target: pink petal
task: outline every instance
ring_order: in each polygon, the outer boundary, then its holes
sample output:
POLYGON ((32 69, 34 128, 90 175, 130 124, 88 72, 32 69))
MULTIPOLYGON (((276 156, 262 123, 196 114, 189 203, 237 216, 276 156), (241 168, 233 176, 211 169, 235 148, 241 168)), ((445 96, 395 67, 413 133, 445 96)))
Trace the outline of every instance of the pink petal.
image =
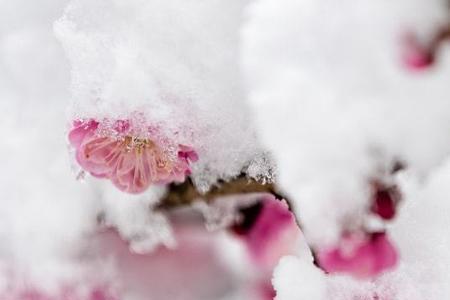
POLYGON ((179 149, 178 156, 183 159, 188 160, 188 158, 191 162, 195 162, 199 159, 198 155, 194 149, 188 146, 184 145, 179 145, 179 149))
POLYGON ((387 190, 378 190, 375 195, 375 198, 371 209, 373 213, 377 214, 377 215, 386 220, 390 220, 394 218, 396 213, 396 202, 393 197, 395 197, 387 190))
POLYGON ((97 138, 82 145, 77 153, 77 160, 81 167, 95 176, 102 177, 108 177, 116 167, 117 163, 122 151, 120 142, 107 138, 101 137, 103 138, 97 138))
POLYGON ((433 50, 426 46, 421 44, 417 37, 414 33, 407 33, 403 38, 402 44, 403 48, 402 60, 407 68, 414 71, 419 71, 427 68, 431 66, 434 62, 434 55, 433 50))
POLYGON ((404 62, 407 67, 412 70, 422 70, 427 68, 431 66, 434 62, 434 58, 432 54, 422 49, 417 48, 415 49, 410 49, 404 56, 404 62))
POLYGON ((73 147, 78 148, 82 143, 86 137, 88 135, 93 134, 97 128, 99 124, 99 123, 93 120, 88 120, 90 121, 85 122, 78 120, 74 122, 74 127, 69 133, 68 137, 69 141, 73 147))
POLYGON ((251 255, 255 262, 262 267, 270 269, 274 267, 282 256, 292 253, 296 240, 302 235, 293 215, 290 211, 286 202, 278 200, 274 196, 269 196, 260 202, 260 207, 256 206, 247 214, 247 218, 253 218, 235 226, 233 230, 243 237, 251 255))
POLYGON ((129 132, 131 126, 129 121, 127 120, 117 120, 116 122, 115 120, 113 127, 116 132, 120 134, 125 134, 129 132))
POLYGON ((318 260, 321 267, 328 272, 333 273, 347 273, 360 278, 376 276, 384 271, 393 267, 397 264, 398 256, 396 251, 384 232, 363 235, 359 234, 348 234, 344 235, 339 246, 329 249, 322 250, 318 252, 318 260))

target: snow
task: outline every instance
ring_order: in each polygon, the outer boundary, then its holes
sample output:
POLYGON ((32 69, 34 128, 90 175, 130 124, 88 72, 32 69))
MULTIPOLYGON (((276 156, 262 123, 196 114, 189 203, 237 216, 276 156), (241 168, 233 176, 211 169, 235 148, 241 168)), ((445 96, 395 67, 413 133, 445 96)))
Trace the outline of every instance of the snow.
POLYGON ((435 65, 413 72, 402 63, 402 39, 406 33, 415 33, 424 44, 449 20, 448 0, 298 0, 69 0, 0 0, 0 163, 0 299, 23 300, 16 294, 36 287, 46 300, 68 285, 82 298, 99 286, 124 300, 173 299, 219 300, 254 299, 262 277, 270 276, 256 272, 241 242, 224 229, 237 220, 240 207, 253 204, 260 195, 224 197, 212 205, 200 204, 170 214, 153 210, 167 191, 167 186, 152 186, 140 195, 122 193, 106 181, 89 175, 77 180, 79 169, 66 137, 74 118, 93 118, 103 121, 135 118, 143 126, 152 126, 175 143, 190 145, 199 154, 199 161, 192 165, 192 181, 201 192, 243 173, 262 182, 276 182, 282 195, 286 194, 304 232, 293 256, 282 258, 272 277, 277 300, 320 299, 347 300, 442 300, 450 296, 449 211, 450 152, 449 45, 441 45, 435 65), (387 230, 399 250, 401 262, 396 269, 364 282, 347 276, 328 275, 316 267, 306 241, 315 248, 334 243, 345 230, 364 227, 373 230, 387 230), (379 180, 398 186, 402 196, 395 219, 389 223, 370 215, 370 181, 379 180), (400 161, 406 169, 392 175, 391 170, 400 161))
POLYGON ((273 283, 277 293, 276 300, 297 299, 312 299, 319 300, 326 299, 326 288, 325 277, 321 270, 317 269, 312 263, 312 257, 308 257, 300 258, 292 256, 285 256, 280 262, 274 273, 273 283))
POLYGON ((116 227, 122 238, 129 242, 130 250, 136 253, 147 253, 151 252, 156 248, 162 245, 171 248, 176 247, 176 242, 173 236, 171 225, 164 214, 153 211, 153 207, 166 192, 166 187, 152 187, 144 193, 137 195, 127 194, 103 184, 103 195, 96 200, 101 202, 103 209, 99 214, 103 226, 108 227, 116 227))
MULTIPOLYGON (((239 174, 253 164, 254 158, 264 153, 257 140, 250 114, 246 104, 238 62, 239 30, 242 20, 242 10, 247 1, 156 1, 138 1, 74 0, 69 3, 63 15, 55 24, 55 31, 67 54, 71 65, 72 118, 117 119, 129 119, 137 112, 143 116, 142 126, 155 126, 169 139, 194 148, 200 159, 193 167, 193 180, 200 190, 205 191, 219 179, 229 179, 239 174)), ((252 177, 271 178, 272 164, 261 165, 259 169, 254 167, 250 170, 252 177)))
POLYGON ((250 5, 246 11, 247 21, 242 30, 242 62, 250 102, 255 113, 259 136, 273 155, 278 167, 279 183, 291 200, 309 244, 316 248, 335 243, 344 230, 374 227, 388 229, 399 249, 402 262, 397 269, 370 281, 357 281, 351 278, 324 274, 302 255, 284 258, 275 272, 273 281, 278 295, 276 300, 316 299, 443 299, 450 295, 448 278, 449 255, 447 190, 450 121, 449 84, 450 58, 447 45, 442 45, 435 65, 420 71, 410 71, 402 62, 402 38, 413 31, 424 44, 449 22, 448 1, 395 1, 261 0, 250 5), (402 197, 398 214, 393 223, 381 224, 370 215, 370 182, 374 178, 400 186, 402 197), (393 175, 389 170, 399 161, 407 168, 393 175))
POLYGON ((123 299, 135 300, 148 299, 148 293, 163 294, 176 276, 192 277, 192 284, 188 290, 180 288, 176 293, 191 292, 193 299, 241 299, 250 292, 247 286, 248 276, 230 269, 245 265, 247 257, 230 237, 206 232, 203 223, 197 224, 192 236, 188 234, 186 243, 168 222, 173 223, 166 215, 152 211, 166 191, 165 186, 154 186, 141 195, 123 194, 107 182, 88 176, 77 181, 78 169, 67 141, 67 133, 74 117, 125 118, 137 110, 179 143, 188 142, 196 148, 201 158, 194 167, 193 178, 198 188, 205 191, 218 181, 232 178, 244 171, 252 177, 269 180, 274 167, 257 141, 245 101, 238 69, 237 53, 238 31, 243 3, 237 0, 233 3, 192 1, 66 1, 62 0, 10 1, 0 0, 0 133, 2 137, 0 151, 2 174, 0 180, 0 299, 21 300, 20 294, 36 288, 39 296, 54 299, 67 284, 78 295, 88 295, 90 290, 98 286, 112 284, 114 290, 133 283, 136 289, 123 299), (133 282, 133 276, 139 276, 139 262, 128 267, 127 263, 138 255, 156 251, 168 259, 159 261, 159 256, 144 255, 148 260, 146 269, 152 274, 155 284, 143 290, 138 290, 148 283, 141 281, 133 282), (165 266, 175 258, 187 261, 191 258, 205 262, 180 273, 175 262, 159 288, 156 280, 165 266), (108 255, 102 252, 108 244, 98 230, 105 227, 114 229, 123 240, 114 237, 125 258, 115 253, 108 255), (120 277, 121 272, 132 274, 131 279, 120 277), (229 259, 225 261, 221 254, 226 248, 229 259), (183 256, 185 244, 192 256, 183 256), (166 26, 165 20, 171 20, 173 26, 166 26))
POLYGON ((449 17, 445 1, 342 1, 338 3, 326 0, 317 1, 263 0, 254 2, 247 10, 247 22, 242 31, 242 65, 246 75, 249 98, 256 115, 260 135, 266 146, 272 151, 279 168, 279 182, 296 204, 297 214, 302 216, 305 233, 313 244, 323 244, 336 239, 344 223, 361 224, 368 216, 363 212, 368 205, 369 181, 378 178, 395 182, 389 172, 395 162, 399 161, 415 172, 424 175, 444 160, 450 149, 447 137, 450 129, 449 103, 447 99, 450 87, 447 83, 450 57, 445 51, 440 52, 439 63, 431 69, 420 73, 410 72, 401 63, 401 36, 410 31, 426 36, 446 23, 449 17))
POLYGON ((1 158, 2 168, 0 200, 1 230, 1 260, 14 265, 17 272, 29 272, 35 275, 45 270, 47 276, 40 281, 51 281, 52 277, 67 273, 67 268, 63 256, 77 236, 92 226, 91 219, 93 212, 89 188, 76 184, 71 178, 64 138, 65 121, 64 116, 65 102, 60 100, 69 97, 67 91, 69 76, 63 53, 53 36, 48 18, 55 18, 64 3, 56 1, 45 1, 50 9, 43 9, 40 14, 33 14, 32 10, 42 8, 38 3, 29 6, 25 10, 16 9, 25 3, 18 1, 17 7, 10 2, 2 1, 2 31, 0 35, 0 76, 2 82, 0 86, 0 103, 2 114, 0 132, 2 137, 1 158))

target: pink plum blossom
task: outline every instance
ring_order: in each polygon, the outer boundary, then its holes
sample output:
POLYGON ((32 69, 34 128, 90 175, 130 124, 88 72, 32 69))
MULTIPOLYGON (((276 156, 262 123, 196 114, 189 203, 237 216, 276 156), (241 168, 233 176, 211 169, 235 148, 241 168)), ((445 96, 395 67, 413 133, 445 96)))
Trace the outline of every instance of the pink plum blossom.
POLYGON ((365 278, 375 276, 386 270, 390 269, 396 265, 398 260, 398 255, 395 249, 384 232, 367 233, 359 232, 354 233, 347 233, 343 235, 338 246, 320 250, 318 253, 318 261, 320 266, 326 271, 330 273, 348 273, 356 277, 365 278))
POLYGON ((98 178, 107 178, 118 188, 122 191, 135 194, 143 192, 152 184, 164 184, 172 182, 182 182, 191 171, 190 163, 198 160, 197 154, 190 146, 173 144, 164 145, 151 135, 154 130, 148 129, 147 135, 143 136, 134 133, 130 122, 126 120, 118 120, 114 122, 112 128, 107 130, 100 129, 100 122, 92 119, 86 120, 77 120, 73 122, 73 126, 69 133, 69 142, 75 149, 76 160, 83 170, 98 178))

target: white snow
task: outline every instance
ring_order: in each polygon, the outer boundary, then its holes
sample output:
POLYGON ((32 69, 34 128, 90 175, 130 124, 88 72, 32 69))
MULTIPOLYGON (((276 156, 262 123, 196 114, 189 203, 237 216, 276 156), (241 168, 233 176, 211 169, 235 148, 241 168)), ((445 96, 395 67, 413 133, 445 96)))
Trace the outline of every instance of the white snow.
POLYGON ((272 151, 279 168, 279 182, 295 202, 298 215, 302 216, 305 233, 315 245, 329 242, 336 238, 344 222, 360 224, 368 204, 369 180, 375 178, 389 178, 388 173, 394 161, 399 160, 417 173, 426 174, 442 161, 450 151, 450 103, 447 99, 450 91, 447 81, 450 73, 450 55, 442 50, 435 68, 419 73, 409 72, 401 62, 401 36, 410 30, 423 35, 429 34, 447 22, 449 15, 445 1, 395 1, 349 0, 336 2, 331 0, 261 0, 253 3, 247 10, 247 22, 243 30, 242 62, 248 84, 249 99, 257 116, 259 133, 265 144, 272 151))
POLYGON ((298 215, 308 241, 315 247, 335 241, 343 229, 371 221, 367 213, 370 178, 382 178, 399 185, 403 195, 397 219, 386 226, 400 251, 400 267, 368 282, 341 276, 328 276, 314 266, 307 245, 299 246, 298 255, 282 259, 272 278, 278 300, 320 299, 347 300, 372 300, 375 294, 382 300, 443 300, 450 296, 450 245, 449 224, 450 140, 450 55, 448 43, 440 49, 436 65, 421 72, 409 72, 401 63, 401 35, 415 31, 423 42, 450 19, 446 0, 111 0, 0 0, 0 299, 6 291, 25 289, 31 285, 54 292, 65 282, 80 283, 82 292, 94 285, 112 281, 117 289, 130 285, 124 300, 148 300, 149 293, 160 300, 172 286, 172 300, 189 294, 194 299, 246 299, 252 275, 242 246, 222 231, 205 232, 199 211, 203 211, 209 227, 223 227, 233 221, 236 203, 232 201, 190 208, 190 213, 169 216, 151 211, 167 189, 158 185, 139 195, 127 195, 114 188, 108 181, 89 177, 77 181, 73 158, 65 138, 73 118, 122 119, 139 112, 169 138, 194 147, 201 159, 193 166, 193 181, 199 190, 206 191, 220 180, 227 180, 243 172, 262 181, 277 180, 298 215), (396 160, 406 164, 407 169, 392 177, 388 172, 396 160), (98 233, 100 226, 114 227, 123 241, 109 231, 98 233), (156 256, 140 254, 153 251, 156 256))
MULTIPOLYGON (((128 195, 120 192, 107 182, 87 176, 77 181, 72 152, 68 148, 66 134, 74 117, 126 118, 135 111, 143 112, 148 120, 164 129, 169 138, 194 146, 201 159, 194 167, 193 177, 199 189, 206 190, 219 179, 227 179, 247 170, 249 176, 265 179, 273 175, 273 164, 258 143, 245 102, 237 57, 238 37, 243 1, 201 1, 69 1, 59 0, 12 1, 0 0, 0 157, 2 174, 0 180, 0 298, 6 293, 15 300, 10 288, 18 292, 34 287, 54 293, 65 283, 81 284, 83 294, 93 285, 111 281, 119 286, 132 282, 120 277, 116 264, 124 263, 119 271, 133 273, 119 255, 107 255, 89 247, 101 224, 114 227, 125 241, 121 246, 131 257, 163 247, 175 247, 179 244, 165 215, 151 211, 166 191, 165 187, 152 187, 142 195, 128 195)), ((197 274, 196 265, 185 270, 194 283, 189 289, 195 299, 242 299, 246 281, 221 260, 221 235, 205 233, 201 244, 189 250, 200 255, 205 251, 203 270, 197 274), (209 278, 210 283, 206 285, 202 278, 209 278)), ((144 291, 136 291, 126 299, 148 300, 148 293, 153 287, 156 298, 159 292, 156 285, 144 291)), ((150 266, 158 262, 161 266, 150 271, 157 279, 166 262, 155 257, 149 261, 150 266)), ((170 276, 181 276, 175 262, 162 285, 167 287, 171 282, 170 276)), ((171 261, 178 256, 182 260, 190 260, 175 250, 166 258, 171 261)), ((245 258, 229 253, 237 264, 245 258)), ((196 233, 189 239, 195 241, 201 233, 196 233)), ((230 251, 232 241, 224 243, 230 251)))
POLYGON ((247 21, 242 32, 242 64, 246 77, 249 99, 255 112, 260 136, 273 155, 278 166, 279 182, 292 201, 307 238, 312 245, 319 246, 334 242, 342 231, 371 221, 367 211, 369 204, 369 180, 379 178, 400 185, 403 195, 399 213, 394 223, 387 226, 400 250, 401 263, 398 269, 370 282, 357 281, 346 277, 326 276, 302 257, 289 257, 282 261, 274 275, 274 284, 278 294, 277 300, 320 299, 376 299, 423 299, 437 300, 447 298, 450 294, 448 280, 449 253, 448 229, 449 211, 447 195, 450 142, 450 111, 449 92, 450 58, 448 45, 442 45, 435 66, 420 72, 410 72, 401 61, 402 35, 413 31, 425 42, 449 22, 448 1, 434 0, 395 1, 349 0, 340 1, 324 0, 258 0, 249 6, 246 13, 247 21), (407 171, 394 176, 388 172, 396 160, 407 165, 407 171))
MULTIPOLYGON (((98 0, 74 0, 68 5, 62 18, 55 23, 55 30, 62 43, 71 63, 72 83, 72 118, 94 118, 101 120, 105 117, 113 119, 130 118, 137 112, 143 114, 147 125, 158 126, 168 138, 182 144, 190 145, 198 152, 200 160, 193 167, 193 178, 198 188, 205 191, 219 179, 227 179, 237 175, 251 164, 255 156, 261 156, 263 152, 257 141, 249 112, 245 100, 239 66, 238 54, 239 30, 242 20, 242 10, 247 1, 212 1, 184 0, 162 1, 120 0, 116 1, 98 0)), ((251 170, 253 177, 271 178, 270 170, 274 165, 265 165, 251 170)))

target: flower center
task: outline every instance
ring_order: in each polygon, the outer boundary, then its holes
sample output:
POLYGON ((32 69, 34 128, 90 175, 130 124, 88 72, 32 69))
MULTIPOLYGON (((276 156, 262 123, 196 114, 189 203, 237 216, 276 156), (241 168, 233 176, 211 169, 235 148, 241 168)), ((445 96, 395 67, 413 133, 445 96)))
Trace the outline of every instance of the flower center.
POLYGON ((155 143, 149 139, 133 137, 131 136, 125 136, 125 137, 123 141, 123 145, 125 145, 125 150, 126 152, 130 152, 134 149, 138 154, 142 154, 145 149, 155 148, 155 143))

